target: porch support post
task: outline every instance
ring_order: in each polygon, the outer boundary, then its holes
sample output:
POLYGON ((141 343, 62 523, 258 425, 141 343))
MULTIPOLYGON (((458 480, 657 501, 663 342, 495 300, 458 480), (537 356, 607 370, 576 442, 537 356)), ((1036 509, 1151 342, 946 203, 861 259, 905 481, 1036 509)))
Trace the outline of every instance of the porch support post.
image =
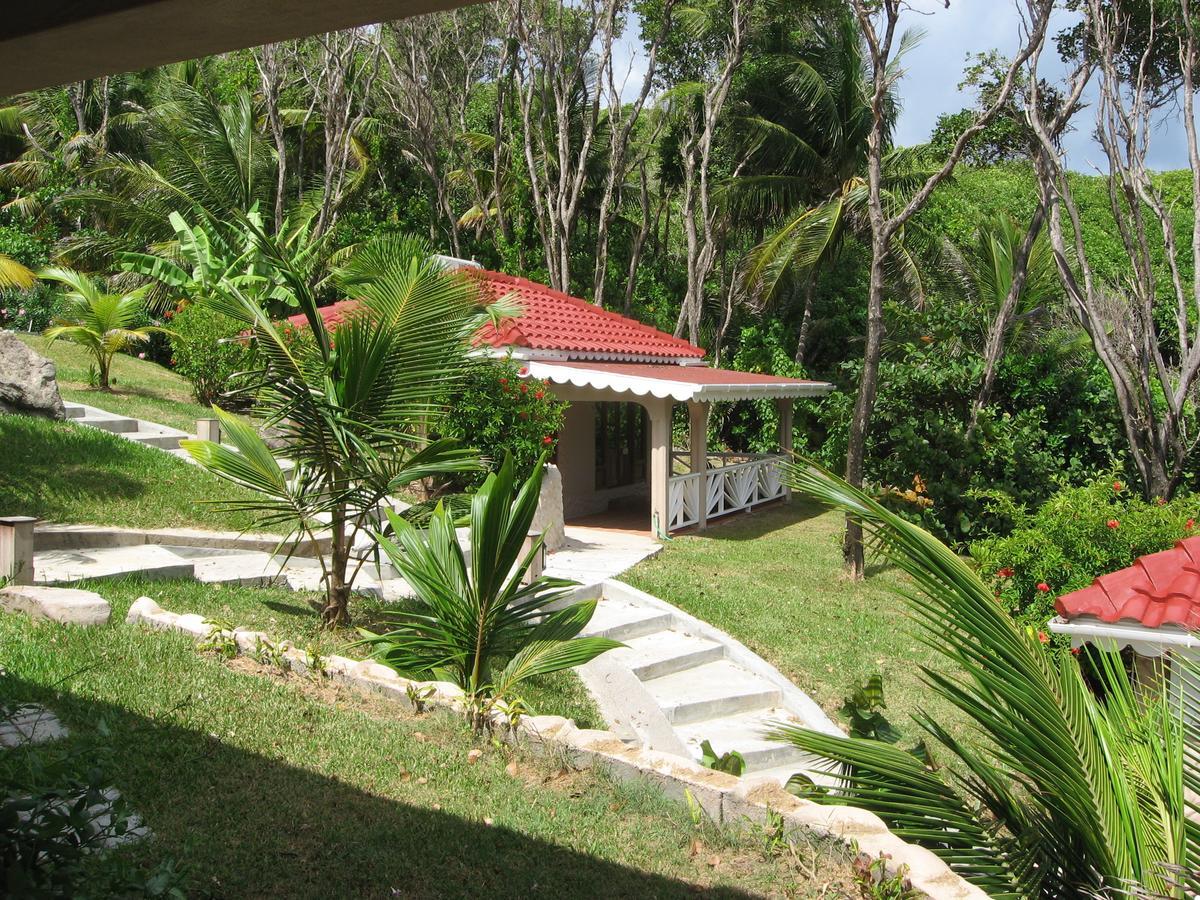
MULTIPOLYGON (((793 450, 794 412, 794 398, 777 398, 776 402, 778 411, 779 425, 779 445, 781 453, 790 457, 793 450)), ((791 502, 791 487, 785 485, 784 502, 791 502)))
POLYGON ((0 583, 6 582, 18 585, 32 585, 34 581, 34 525, 38 521, 35 517, 21 516, 0 517, 0 583))
POLYGON ((650 420, 650 435, 651 529, 657 536, 665 536, 670 528, 669 480, 671 475, 671 422, 673 403, 671 398, 663 399, 648 399, 645 404, 650 420))
POLYGON ((707 524, 707 480, 706 473, 708 466, 707 439, 707 423, 710 403, 702 401, 689 401, 689 436, 690 472, 700 473, 698 497, 698 516, 697 529, 705 529, 707 524))

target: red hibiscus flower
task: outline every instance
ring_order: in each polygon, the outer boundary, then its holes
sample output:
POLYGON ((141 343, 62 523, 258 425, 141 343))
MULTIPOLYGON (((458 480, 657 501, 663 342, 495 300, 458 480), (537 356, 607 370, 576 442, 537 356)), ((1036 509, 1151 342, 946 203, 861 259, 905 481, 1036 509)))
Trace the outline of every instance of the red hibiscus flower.
POLYGON ((548 445, 553 443, 553 438, 548 435, 543 438, 543 444, 548 445))
POLYGON ((1110 519, 1105 523, 1109 529, 1114 529, 1118 528, 1120 523, 1117 519, 1110 519))
POLYGON ((998 570, 996 574, 999 578, 1011 578, 1015 573, 1014 569, 1006 566, 998 570))
POLYGON ((1039 582, 1036 587, 1039 592, 1045 593, 1051 591, 1050 587, 1047 583, 1043 582, 1039 582))

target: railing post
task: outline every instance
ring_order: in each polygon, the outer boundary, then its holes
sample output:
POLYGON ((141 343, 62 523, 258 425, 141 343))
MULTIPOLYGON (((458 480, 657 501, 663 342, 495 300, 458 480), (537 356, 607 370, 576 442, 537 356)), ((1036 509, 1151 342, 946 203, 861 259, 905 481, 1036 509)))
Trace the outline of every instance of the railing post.
POLYGON ((219 419, 214 418, 204 418, 196 420, 196 431, 198 439, 220 444, 221 440, 221 432, 219 419))
POLYGON ((18 516, 0 517, 0 580, 19 585, 32 585, 34 581, 34 526, 37 521, 36 517, 18 516))
MULTIPOLYGON (((530 585, 545 572, 546 550, 544 541, 531 561, 530 565, 522 579, 522 584, 530 585)), ((543 534, 537 531, 530 531, 527 535, 522 547, 521 554, 522 559, 543 534)))
POLYGON ((704 488, 705 473, 708 469, 707 428, 709 406, 707 402, 689 401, 689 451, 691 472, 700 476, 701 488, 698 493, 699 501, 697 508, 697 528, 702 531, 707 525, 707 494, 704 488))

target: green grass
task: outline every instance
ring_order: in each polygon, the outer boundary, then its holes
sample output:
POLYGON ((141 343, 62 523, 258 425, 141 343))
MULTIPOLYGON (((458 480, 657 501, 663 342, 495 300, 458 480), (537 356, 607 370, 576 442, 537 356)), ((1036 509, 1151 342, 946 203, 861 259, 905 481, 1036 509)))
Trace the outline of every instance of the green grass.
MULTIPOLYGON (((13 702, 38 702, 53 708, 71 730, 71 737, 39 752, 68 754, 80 767, 98 764, 154 832, 153 840, 122 851, 130 863, 148 866, 172 857, 187 875, 192 896, 259 898, 394 897, 645 897, 850 896, 852 889, 847 851, 835 845, 806 845, 795 854, 767 854, 762 829, 747 825, 735 830, 692 821, 687 811, 643 783, 617 783, 601 771, 574 771, 555 758, 542 759, 473 737, 458 718, 442 712, 413 717, 393 703, 299 677, 270 676, 243 660, 228 664, 197 652, 184 636, 123 625, 82 630, 0 614, 0 646, 5 650, 0 695, 13 702), (472 747, 484 751, 473 765, 467 756, 472 747)), ((20 761, 0 750, 0 775, 21 769, 20 761)))
POLYGON ((253 522, 247 514, 227 511, 204 501, 250 496, 244 492, 171 455, 95 429, 27 416, 0 415, 0 440, 5 464, 0 466, 0 515, 32 515, 47 521, 112 525, 143 528, 176 527, 247 530, 253 522))
POLYGON ((89 385, 89 368, 93 366, 92 358, 83 347, 64 340, 52 342, 40 335, 21 334, 20 338, 30 347, 55 362, 60 393, 65 400, 92 405, 113 413, 138 418, 181 429, 194 434, 197 418, 212 418, 212 410, 195 402, 189 382, 163 366, 124 354, 115 356, 112 369, 113 389, 107 393, 89 385))
POLYGON ((838 708, 853 688, 874 673, 883 674, 889 717, 912 740, 922 734, 910 717, 916 711, 929 712, 958 734, 962 715, 922 684, 918 665, 938 666, 939 658, 912 636, 903 599, 896 594, 903 586, 903 575, 873 566, 866 580, 856 584, 843 574, 840 545, 844 516, 798 501, 725 520, 702 533, 677 537, 659 555, 622 576, 629 583, 674 604, 730 633, 776 666, 839 722, 838 708))
MULTIPOLYGON (((352 627, 329 631, 320 629, 319 617, 310 603, 319 602, 321 595, 310 592, 294 592, 282 587, 246 587, 208 585, 189 580, 153 580, 132 576, 128 578, 81 582, 78 586, 98 592, 112 603, 114 620, 123 620, 132 601, 147 595, 169 612, 199 614, 210 620, 266 633, 275 641, 289 640, 297 646, 321 654, 364 658, 367 650, 359 644, 358 626, 379 632, 389 630, 389 612, 398 608, 361 594, 351 597, 352 627)), ((531 679, 522 686, 522 698, 534 714, 555 714, 573 718, 581 728, 605 728, 603 719, 579 677, 568 671, 531 679)))

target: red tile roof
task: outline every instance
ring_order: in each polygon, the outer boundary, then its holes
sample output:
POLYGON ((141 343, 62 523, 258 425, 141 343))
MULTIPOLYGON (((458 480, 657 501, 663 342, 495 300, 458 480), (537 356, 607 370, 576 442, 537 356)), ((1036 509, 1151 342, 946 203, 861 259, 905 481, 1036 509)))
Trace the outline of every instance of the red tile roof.
MULTIPOLYGON (((485 302, 512 296, 524 310, 520 316, 502 322, 499 332, 490 324, 483 326, 475 341, 498 348, 513 347, 564 352, 569 355, 587 357, 616 355, 644 359, 702 359, 705 354, 703 349, 631 318, 602 309, 586 301, 522 278, 483 269, 462 269, 468 276, 479 280, 485 302)), ((359 304, 353 300, 344 300, 323 308, 319 311, 327 325, 334 326, 359 304)), ((287 319, 297 327, 307 324, 303 313, 287 319)))
POLYGON ((1068 620, 1089 614, 1110 623, 1122 620, 1132 620, 1152 628, 1165 624, 1176 625, 1191 629, 1200 628, 1200 536, 1179 540, 1172 549, 1141 557, 1131 567, 1097 578, 1089 587, 1058 597, 1055 606, 1060 615, 1068 620))
MULTIPOLYGON (((331 328, 335 327, 361 306, 360 300, 342 300, 318 309, 319 314, 327 327, 331 328)), ((306 327, 308 323, 305 314, 301 313, 287 317, 286 321, 297 327, 306 327)))
POLYGON ((588 302, 525 279, 487 270, 479 270, 470 274, 480 278, 489 302, 513 295, 523 308, 522 316, 504 322, 499 332, 489 325, 481 329, 476 341, 496 347, 518 347, 581 354, 615 354, 648 358, 703 358, 705 350, 630 318, 608 311, 588 302))

